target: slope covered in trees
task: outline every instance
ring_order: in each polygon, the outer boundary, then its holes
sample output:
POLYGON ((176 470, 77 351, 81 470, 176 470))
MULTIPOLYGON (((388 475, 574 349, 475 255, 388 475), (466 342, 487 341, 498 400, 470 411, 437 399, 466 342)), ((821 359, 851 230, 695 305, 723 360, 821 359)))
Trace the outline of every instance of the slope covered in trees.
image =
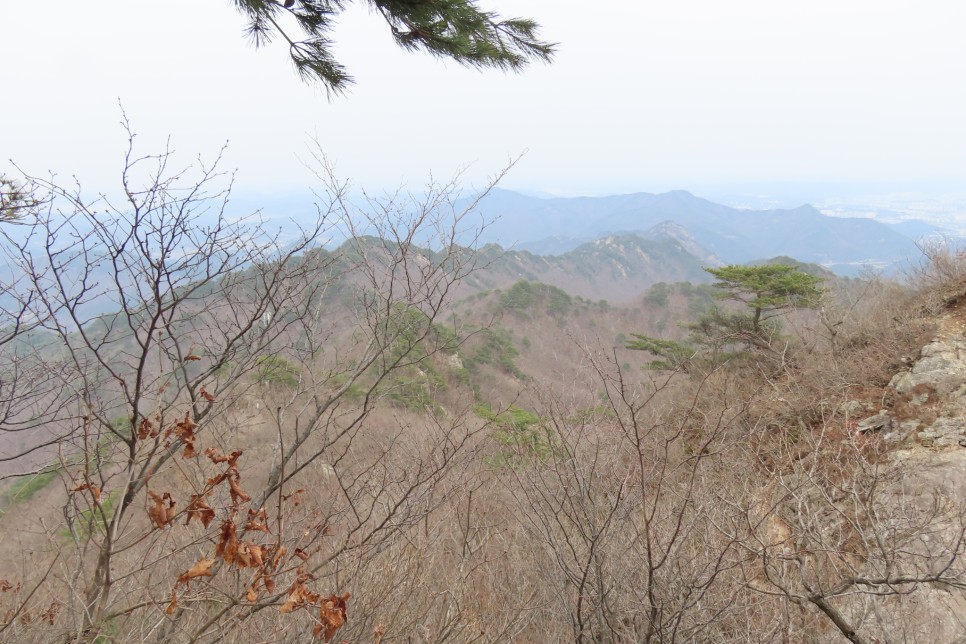
MULTIPOLYGON (((962 431, 939 414, 955 404, 918 350, 938 332, 950 347, 960 341, 966 266, 958 255, 937 251, 916 284, 825 278, 820 303, 815 281, 789 264, 713 269, 723 286, 657 282, 624 307, 518 275, 500 288, 482 290, 487 270, 509 277, 516 255, 452 243, 477 218, 435 186, 421 203, 387 200, 367 215, 347 210, 343 183, 328 184, 321 223, 282 245, 266 227, 221 217, 226 196, 213 172, 191 181, 147 156, 128 167, 154 169, 105 220, 99 201, 49 183, 32 186, 44 205, 26 227, 4 234, 4 254, 20 271, 4 273, 0 393, 6 486, 0 528, 6 555, 0 568, 1 638, 7 641, 231 641, 447 639, 454 641, 877 641, 899 632, 912 641, 942 641, 955 631, 966 585, 961 557, 966 518, 954 475, 962 431), (692 368, 648 369, 648 356, 625 347, 635 332, 682 342, 681 321, 701 322, 725 290, 741 301, 717 301, 721 312, 758 320, 757 342, 692 368), (354 233, 337 253, 317 247, 328 225, 354 233), (102 296, 118 304, 109 315, 89 307, 102 296)), ((606 252, 584 260, 608 266, 606 252)))

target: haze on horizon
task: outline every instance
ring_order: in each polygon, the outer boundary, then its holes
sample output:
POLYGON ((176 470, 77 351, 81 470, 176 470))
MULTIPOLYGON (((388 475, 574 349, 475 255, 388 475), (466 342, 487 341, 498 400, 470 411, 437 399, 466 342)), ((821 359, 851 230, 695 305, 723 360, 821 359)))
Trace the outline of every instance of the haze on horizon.
POLYGON ((966 187, 966 41, 961 36, 966 6, 941 0, 780 3, 753 0, 725 3, 703 0, 675 3, 606 2, 594 14, 551 0, 485 0, 480 3, 505 15, 531 16, 543 25, 542 35, 561 44, 555 64, 532 66, 519 75, 476 71, 397 49, 380 19, 359 6, 351 10, 334 30, 338 55, 358 81, 346 96, 327 99, 323 88, 301 83, 280 45, 256 51, 243 38, 243 20, 228 3, 173 0, 163 2, 94 3, 53 0, 43 3, 4 3, 0 8, 0 52, 5 60, 6 92, 0 136, 0 170, 9 170, 8 158, 28 172, 76 175, 87 188, 109 191, 121 166, 124 144, 118 100, 132 121, 143 153, 157 152, 168 136, 186 162, 198 155, 211 159, 228 140, 224 168, 239 168, 238 187, 267 193, 302 188, 314 182, 304 163, 307 141, 314 137, 341 174, 358 185, 381 188, 422 181, 431 172, 442 178, 467 165, 466 179, 479 183, 525 149, 527 154, 502 184, 509 189, 564 195, 684 189, 707 193, 735 186, 825 184, 887 187, 966 187))

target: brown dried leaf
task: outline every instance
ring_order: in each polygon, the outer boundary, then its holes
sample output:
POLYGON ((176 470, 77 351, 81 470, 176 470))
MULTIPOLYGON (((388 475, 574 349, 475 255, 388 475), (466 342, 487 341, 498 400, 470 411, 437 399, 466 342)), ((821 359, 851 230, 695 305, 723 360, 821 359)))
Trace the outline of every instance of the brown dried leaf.
POLYGON ((237 506, 241 502, 248 502, 252 498, 244 492, 240 486, 240 473, 234 466, 229 469, 229 474, 228 478, 230 489, 230 495, 232 500, 232 504, 237 506))
POLYGON ((185 362, 192 361, 197 361, 202 359, 198 356, 192 353, 189 353, 184 359, 185 362))
POLYGON ((248 590, 246 594, 246 599, 249 603, 253 603, 257 601, 258 597, 258 593, 254 584, 248 590))
POLYGON ((169 604, 165 610, 165 613, 169 615, 173 614, 178 607, 176 591, 172 591, 171 600, 169 604))
POLYGON ((374 628, 373 634, 374 644, 380 644, 384 636, 385 632, 385 628, 383 624, 379 623, 374 628))
POLYGON ((245 529, 249 531, 262 531, 266 533, 270 533, 270 530, 267 525, 267 513, 264 507, 257 512, 250 509, 248 511, 248 521, 245 526, 245 529))
POLYGON ((218 485, 222 482, 227 478, 227 471, 220 474, 207 480, 207 487, 213 487, 218 485))
POLYGON ((280 546, 274 555, 271 562, 271 569, 277 569, 279 564, 281 560, 287 552, 287 548, 284 546, 280 546))
POLYGON ((246 542, 239 542, 235 555, 234 564, 241 568, 253 567, 258 568, 262 567, 264 563, 264 547, 246 542))
POLYGON ((60 603, 55 600, 44 611, 39 614, 40 618, 52 626, 56 620, 62 606, 60 603))
POLYGON ((190 588, 190 580, 199 577, 211 577, 213 574, 210 569, 215 564, 215 559, 202 559, 195 563, 193 567, 181 574, 178 578, 177 583, 183 583, 190 588))
POLYGON ((215 555, 223 558, 226 563, 230 564, 234 563, 238 548, 238 542, 235 524, 230 518, 223 523, 218 543, 216 545, 215 555))
MULTIPOLYGON (((173 429, 173 433, 183 442, 184 446, 183 456, 186 458, 194 458, 197 454, 194 445, 195 437, 194 430, 199 426, 190 417, 190 412, 186 412, 184 419, 177 422, 173 429)), ((172 429, 170 427, 167 433, 171 433, 172 429)))
POLYGON ((166 492, 161 496, 152 491, 148 490, 148 494, 153 501, 153 505, 149 505, 148 510, 148 515, 155 527, 162 529, 171 523, 176 513, 175 507, 176 503, 173 499, 170 493, 166 492))
POLYGON ((80 492, 86 490, 90 490, 93 498, 96 502, 99 500, 101 493, 101 488, 98 487, 88 482, 86 482, 75 487, 70 490, 72 492, 80 492))
POLYGON ((319 599, 319 595, 311 592, 305 584, 305 580, 300 576, 292 587, 286 600, 279 609, 281 613, 289 613, 305 606, 315 604, 319 599))
POLYGON ((198 393, 208 402, 212 404, 215 400, 215 396, 208 392, 204 386, 201 386, 198 393))
POLYGON ((216 464, 227 462, 229 466, 234 466, 238 458, 243 452, 242 450, 236 450, 227 455, 222 455, 214 447, 209 447, 204 452, 213 463, 216 464))
POLYGON ((193 518, 197 517, 202 523, 205 528, 207 528, 216 515, 215 511, 209 506, 205 500, 206 494, 191 495, 190 503, 187 508, 185 525, 189 524, 193 518))
POLYGON ((320 623, 316 625, 313 635, 317 636, 324 629, 323 637, 325 642, 330 642, 336 633, 343 625, 347 620, 347 600, 350 598, 351 594, 347 592, 343 596, 333 595, 323 601, 320 607, 320 623))
POLYGON ((137 433, 138 440, 143 440, 157 435, 157 430, 151 420, 147 418, 144 418, 139 425, 137 433))

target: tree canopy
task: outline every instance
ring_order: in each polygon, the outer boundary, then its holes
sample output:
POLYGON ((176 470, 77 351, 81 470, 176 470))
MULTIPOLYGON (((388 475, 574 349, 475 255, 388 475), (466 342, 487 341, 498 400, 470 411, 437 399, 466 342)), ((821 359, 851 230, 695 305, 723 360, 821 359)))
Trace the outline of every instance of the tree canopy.
POLYGON ((647 365, 651 369, 689 371, 697 365, 717 365, 747 351, 768 353, 773 351, 772 342, 778 331, 777 325, 765 323, 790 310, 799 307, 815 307, 822 293, 822 278, 803 271, 799 266, 778 263, 754 266, 734 265, 703 269, 719 280, 713 284, 719 298, 734 300, 743 304, 746 310, 734 311, 713 307, 700 316, 696 322, 684 325, 691 333, 685 341, 676 341, 632 333, 633 339, 627 343, 626 348, 648 352, 658 358, 647 365))
POLYGON ((719 268, 704 269, 719 280, 713 286, 722 292, 722 297, 742 302, 750 309, 752 328, 757 332, 764 321, 786 310, 799 306, 814 306, 822 292, 820 286, 821 278, 802 271, 797 267, 784 264, 768 264, 756 266, 732 265, 719 268))
MULTIPOLYGON (((488 67, 516 71, 535 60, 550 61, 556 44, 539 39, 537 22, 524 18, 502 18, 496 13, 478 8, 476 0, 357 0, 365 3, 385 20, 396 43, 407 50, 422 50, 440 58, 448 58, 468 66, 481 68, 488 67)), ((354 81, 346 69, 333 55, 330 34, 335 20, 354 0, 234 0, 235 7, 249 19, 248 34, 257 48, 279 36, 288 43, 291 57, 300 76, 307 81, 320 81, 329 91, 342 92, 354 81)))

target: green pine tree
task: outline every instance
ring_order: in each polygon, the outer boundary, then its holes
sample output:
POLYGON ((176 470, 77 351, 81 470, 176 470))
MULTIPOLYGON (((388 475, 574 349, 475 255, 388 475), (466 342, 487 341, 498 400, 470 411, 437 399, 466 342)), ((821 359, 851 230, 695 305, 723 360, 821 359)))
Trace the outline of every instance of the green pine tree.
POLYGON ((703 269, 720 280, 712 285, 718 289, 722 297, 744 303, 749 310, 752 332, 760 333, 764 322, 797 307, 815 307, 822 292, 820 285, 823 278, 801 271, 798 267, 784 264, 766 264, 757 266, 731 265, 716 269, 703 269))
POLYGON ((713 366, 730 360, 747 352, 772 352, 772 343, 778 332, 777 317, 795 308, 816 306, 822 293, 822 278, 803 271, 798 267, 787 264, 766 264, 757 266, 731 265, 715 269, 703 269, 719 280, 713 284, 719 298, 734 300, 744 304, 744 310, 736 312, 714 308, 706 312, 695 322, 684 326, 692 332, 685 341, 674 341, 638 334, 632 334, 633 339, 626 344, 627 348, 644 351, 657 357, 647 365, 651 369, 692 371, 695 367, 713 366))
MULTIPOLYGON (((496 13, 479 9, 476 0, 361 0, 386 21, 397 44, 408 50, 421 50, 441 58, 448 58, 468 66, 481 68, 488 67, 517 71, 533 60, 550 61, 556 45, 538 38, 538 24, 532 20, 521 18, 503 19, 496 13)), ((257 47, 279 36, 288 43, 292 59, 302 79, 320 81, 330 91, 341 93, 353 82, 346 69, 333 56, 330 32, 337 17, 353 0, 234 0, 234 6, 248 18, 248 33, 257 47)))

